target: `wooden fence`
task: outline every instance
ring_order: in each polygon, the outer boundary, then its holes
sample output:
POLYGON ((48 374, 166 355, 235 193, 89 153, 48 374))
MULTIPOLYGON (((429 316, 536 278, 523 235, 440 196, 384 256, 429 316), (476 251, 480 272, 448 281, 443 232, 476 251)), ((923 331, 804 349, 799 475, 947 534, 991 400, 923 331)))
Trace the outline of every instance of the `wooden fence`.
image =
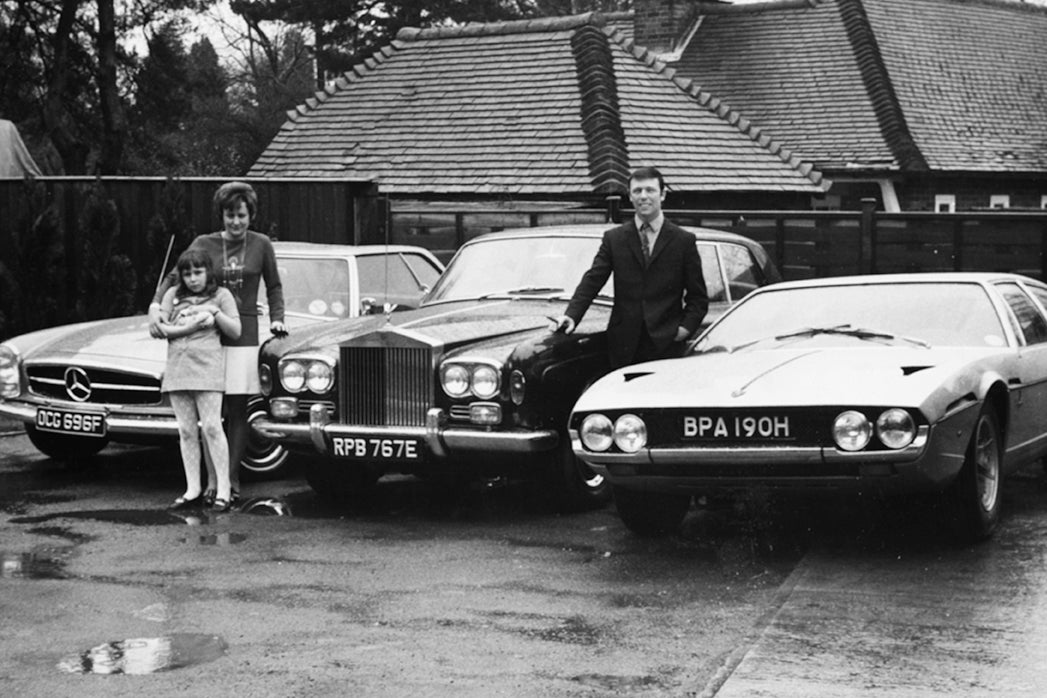
MULTIPOLYGON (((920 271, 1012 271, 1047 280, 1047 211, 989 211, 946 213, 886 213, 875 210, 874 200, 867 200, 860 211, 710 211, 666 210, 667 217, 680 224, 716 228, 741 233, 763 244, 788 279, 854 274, 920 271)), ((623 216, 616 199, 611 198, 606 208, 538 209, 507 211, 499 209, 441 210, 434 207, 392 207, 390 229, 392 242, 425 246, 445 257, 466 241, 482 233, 516 227, 557 224, 586 223, 612 224, 623 216)))

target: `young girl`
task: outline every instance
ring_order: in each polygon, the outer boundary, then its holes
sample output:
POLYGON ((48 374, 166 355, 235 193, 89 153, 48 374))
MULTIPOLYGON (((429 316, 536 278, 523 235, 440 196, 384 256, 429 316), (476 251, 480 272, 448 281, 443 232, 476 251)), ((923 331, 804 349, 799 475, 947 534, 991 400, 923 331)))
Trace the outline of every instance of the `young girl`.
POLYGON ((184 509, 201 504, 201 489, 199 423, 215 468, 217 495, 211 509, 220 512, 229 511, 231 497, 228 446, 221 422, 221 410, 225 380, 224 357, 218 331, 232 339, 240 337, 241 325, 235 299, 229 290, 218 285, 210 256, 201 250, 189 248, 179 258, 177 264, 178 285, 167 290, 162 299, 160 329, 168 341, 167 361, 161 388, 163 392, 167 392, 179 426, 180 447, 187 484, 185 493, 174 500, 169 509, 184 509))

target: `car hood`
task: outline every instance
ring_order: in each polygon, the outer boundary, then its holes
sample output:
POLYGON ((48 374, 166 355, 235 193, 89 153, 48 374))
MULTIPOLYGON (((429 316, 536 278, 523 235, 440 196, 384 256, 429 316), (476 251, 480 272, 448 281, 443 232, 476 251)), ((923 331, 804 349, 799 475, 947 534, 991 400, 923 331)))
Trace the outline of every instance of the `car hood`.
MULTIPOLYGON (((559 317, 566 306, 563 301, 527 299, 493 299, 434 304, 418 309, 393 313, 388 316, 372 316, 340 321, 304 329, 285 338, 271 340, 263 350, 266 355, 282 356, 291 353, 337 353, 338 345, 354 338, 385 329, 397 330, 423 336, 432 342, 442 344, 449 355, 457 350, 504 358, 528 335, 536 333, 546 334, 553 318, 559 317)), ((601 331, 605 328, 608 309, 593 305, 579 329, 581 333, 601 331)))
POLYGON ((961 394, 981 394, 983 373, 1005 375, 1012 355, 1001 349, 960 348, 880 348, 803 348, 714 353, 636 365, 612 372, 595 383, 577 402, 576 411, 635 409, 678 407, 739 408, 763 406, 799 407, 825 405, 896 405, 923 409, 928 415, 939 414, 961 394))
MULTIPOLYGON (((14 347, 26 362, 45 362, 112 368, 160 376, 166 362, 166 341, 152 338, 148 331, 148 315, 137 315, 55 327, 19 336, 5 342, 14 347)), ((289 316, 285 318, 293 333, 305 324, 317 323, 318 318, 310 316, 289 316)), ((261 316, 260 325, 263 341, 268 335, 268 319, 261 316)))

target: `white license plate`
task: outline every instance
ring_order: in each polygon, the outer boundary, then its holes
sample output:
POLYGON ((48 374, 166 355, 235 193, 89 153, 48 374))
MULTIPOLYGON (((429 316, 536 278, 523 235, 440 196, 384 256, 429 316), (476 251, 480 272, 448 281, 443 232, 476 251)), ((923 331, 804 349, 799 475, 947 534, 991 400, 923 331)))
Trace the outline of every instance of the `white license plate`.
POLYGON ((35 423, 37 429, 45 431, 73 435, 96 437, 106 437, 105 413, 47 408, 37 408, 35 423))
POLYGON ((355 459, 372 460, 419 460, 422 456, 422 447, 419 440, 410 438, 390 438, 337 436, 332 438, 332 452, 334 456, 355 459))
POLYGON ((793 434, 789 416, 785 415, 696 415, 683 418, 683 437, 692 439, 729 440, 778 440, 791 438, 793 434))

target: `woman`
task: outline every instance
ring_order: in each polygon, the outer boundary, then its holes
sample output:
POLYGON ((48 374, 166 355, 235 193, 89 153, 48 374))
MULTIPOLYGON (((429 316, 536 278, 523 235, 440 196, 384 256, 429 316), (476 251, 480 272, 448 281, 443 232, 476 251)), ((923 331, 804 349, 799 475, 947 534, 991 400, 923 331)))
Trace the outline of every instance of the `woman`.
MULTIPOLYGON (((268 236, 249 230, 249 226, 257 211, 257 196, 250 184, 234 181, 222 185, 215 193, 213 206, 223 222, 223 231, 197 236, 188 249, 202 250, 211 258, 220 285, 228 289, 235 298, 241 322, 241 333, 238 339, 222 338, 225 355, 225 395, 223 401, 229 450, 229 463, 232 504, 239 500, 239 465, 247 449, 250 427, 247 420, 249 397, 260 392, 257 369, 257 357, 259 342, 257 300, 260 279, 265 281, 268 299, 271 331, 274 335, 286 335, 283 293, 274 251, 268 236)), ((162 338, 160 302, 168 288, 177 282, 177 273, 173 271, 159 287, 149 308, 150 332, 153 337, 162 338)), ((209 463, 208 472, 208 488, 204 496, 212 504, 217 483, 209 463)))

